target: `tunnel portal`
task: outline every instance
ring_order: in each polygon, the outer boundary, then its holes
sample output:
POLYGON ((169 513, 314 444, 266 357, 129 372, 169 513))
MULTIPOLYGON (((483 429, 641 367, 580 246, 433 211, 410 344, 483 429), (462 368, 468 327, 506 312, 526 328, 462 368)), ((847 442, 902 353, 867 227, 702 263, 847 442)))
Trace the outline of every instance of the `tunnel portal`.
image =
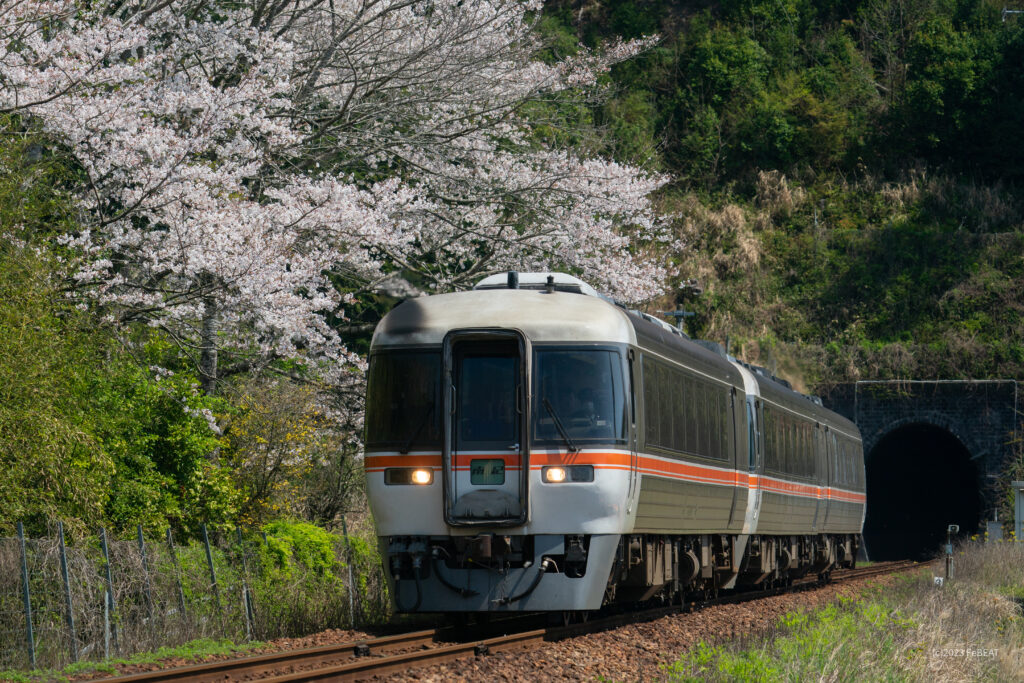
POLYGON ((977 533, 981 517, 983 499, 978 471, 969 451, 958 438, 944 428, 919 423, 901 426, 882 437, 866 457, 867 510, 864 528, 864 541, 870 560, 923 559, 935 556, 945 542, 947 525, 959 524, 961 537, 977 533))

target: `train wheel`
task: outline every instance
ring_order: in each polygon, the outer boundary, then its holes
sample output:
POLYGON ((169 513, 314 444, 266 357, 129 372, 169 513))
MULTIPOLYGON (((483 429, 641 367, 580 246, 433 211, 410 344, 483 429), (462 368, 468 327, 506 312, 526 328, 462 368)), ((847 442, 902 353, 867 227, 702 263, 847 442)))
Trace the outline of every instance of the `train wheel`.
POLYGON ((568 626, 574 624, 584 624, 588 622, 590 614, 590 610, 579 610, 577 611, 563 611, 561 614, 561 621, 563 626, 568 626))
POLYGON ((461 631, 468 629, 469 619, 469 614, 465 612, 449 612, 443 614, 443 619, 445 626, 461 631))

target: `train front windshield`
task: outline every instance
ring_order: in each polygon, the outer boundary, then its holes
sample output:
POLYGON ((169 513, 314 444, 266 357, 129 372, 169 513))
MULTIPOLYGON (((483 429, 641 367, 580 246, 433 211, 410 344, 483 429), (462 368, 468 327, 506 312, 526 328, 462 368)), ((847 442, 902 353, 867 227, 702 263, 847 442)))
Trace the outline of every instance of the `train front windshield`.
POLYGON ((414 448, 441 449, 441 409, 440 405, 441 355, 437 352, 413 351, 375 353, 371 358, 368 376, 366 415, 366 443, 368 448, 396 448, 403 452, 414 448))
POLYGON ((534 367, 533 393, 533 442, 535 446, 564 447, 566 435, 578 447, 590 444, 612 444, 625 443, 627 436, 626 409, 622 355, 616 350, 566 349, 537 349, 534 367))

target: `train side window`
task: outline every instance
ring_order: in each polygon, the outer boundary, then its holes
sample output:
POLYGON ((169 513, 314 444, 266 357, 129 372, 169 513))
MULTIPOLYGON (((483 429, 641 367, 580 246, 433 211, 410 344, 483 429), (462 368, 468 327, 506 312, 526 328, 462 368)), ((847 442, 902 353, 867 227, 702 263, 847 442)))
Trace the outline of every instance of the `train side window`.
POLYGON ((658 445, 672 450, 674 435, 674 420, 677 408, 673 400, 672 382, 673 374, 668 367, 659 366, 658 377, 658 393, 660 404, 660 424, 658 445))
POLYGON ((784 462, 784 472, 793 472, 796 466, 797 442, 796 426, 791 417, 787 414, 786 418, 787 428, 787 441, 786 458, 784 462))
POLYGON ((817 474, 817 461, 816 456, 818 451, 817 446, 817 439, 818 435, 814 426, 809 424, 807 428, 808 451, 807 452, 808 476, 813 477, 817 474))
POLYGON ((693 425, 694 437, 691 444, 691 452, 698 454, 704 454, 704 450, 702 447, 704 440, 704 432, 706 428, 702 420, 704 394, 702 384, 698 380, 692 379, 688 379, 691 390, 691 397, 692 409, 688 414, 691 424, 693 425))
POLYGON ((706 439, 706 452, 709 457, 718 458, 718 453, 719 439, 716 438, 720 433, 717 427, 717 420, 719 413, 718 400, 717 402, 718 392, 717 387, 709 383, 705 383, 706 392, 705 407, 705 423, 707 426, 708 437, 706 439))
POLYGON ((799 455, 799 464, 797 470, 799 474, 806 476, 808 467, 807 466, 808 455, 806 426, 802 423, 798 425, 799 440, 800 444, 799 455))
POLYGON ((734 437, 728 428, 731 421, 732 413, 731 396, 727 389, 720 388, 717 395, 718 410, 716 414, 717 416, 720 450, 719 457, 723 459, 730 459, 730 444, 734 437))
POLYGON ((792 463, 792 472, 797 475, 802 475, 803 471, 803 432, 801 423, 800 425, 795 419, 793 423, 794 445, 795 443, 793 454, 794 458, 792 463))
POLYGON ((838 440, 835 434, 833 432, 831 439, 831 451, 830 455, 831 467, 831 482, 838 482, 839 473, 838 468, 839 459, 838 456, 838 440))
POLYGON ((791 454, 793 458, 790 462, 790 472, 796 474, 800 474, 804 466, 803 462, 804 458, 803 447, 803 435, 801 432, 800 426, 797 421, 792 419, 792 425, 790 430, 793 435, 793 450, 791 454))
POLYGON ((746 402, 746 411, 748 430, 748 467, 752 472, 756 467, 756 452, 755 429, 755 421, 752 403, 746 402))
POLYGON ((813 476, 812 439, 811 425, 804 423, 803 430, 804 444, 803 453, 803 469, 804 475, 809 477, 813 476))
POLYGON ((703 410, 702 421, 703 428, 702 433, 702 443, 703 449, 701 453, 709 457, 716 457, 713 452, 714 436, 714 431, 712 427, 714 404, 713 405, 714 390, 711 384, 707 382, 702 382, 702 406, 703 410))
POLYGON ((847 466, 846 447, 845 440, 840 439, 840 483, 844 485, 848 484, 847 477, 847 466))
POLYGON ((704 434, 703 443, 704 449, 704 453, 710 457, 718 457, 713 453, 714 447, 714 433, 713 424, 715 405, 714 401, 715 393, 714 387, 709 382, 702 382, 703 388, 703 406, 704 412, 703 416, 704 434))
POLYGON ((699 432, 699 427, 695 420, 696 410, 696 399, 695 382, 688 376, 684 375, 679 379, 684 385, 685 404, 684 411, 686 428, 684 433, 685 441, 680 444, 680 448, 685 451, 692 453, 696 452, 698 447, 697 440, 699 432))
POLYGON ((660 415, 657 403, 656 364, 645 354, 642 364, 642 376, 644 407, 645 433, 645 441, 648 446, 656 444, 658 440, 658 428, 660 415))
POLYGON ((778 414, 773 410, 773 419, 775 423, 775 449, 773 455, 772 467, 777 471, 782 469, 783 463, 783 454, 785 446, 784 431, 784 423, 778 414))
POLYGON ((804 442, 803 425, 794 420, 794 431, 796 446, 794 453, 795 461, 793 464, 793 472, 798 475, 802 475, 804 471, 804 442))
POLYGON ((725 434, 722 428, 722 419, 724 416, 725 407, 722 400, 721 391, 717 386, 713 386, 710 397, 711 401, 711 423, 712 435, 711 443, 713 444, 711 456, 720 459, 725 451, 725 434))
POLYGON ((782 447, 778 467, 782 472, 786 472, 790 471, 790 456, 793 452, 793 425, 790 424, 790 416, 784 414, 779 421, 782 423, 782 447))
POLYGON ((784 466, 785 438, 785 424, 783 418, 773 411, 773 416, 777 423, 776 430, 777 439, 775 456, 773 465, 776 470, 782 470, 784 466))
POLYGON ((685 396, 685 383, 683 377, 680 373, 673 371, 670 386, 672 394, 675 414, 674 427, 672 438, 672 450, 683 451, 686 440, 687 424, 684 416, 685 396))

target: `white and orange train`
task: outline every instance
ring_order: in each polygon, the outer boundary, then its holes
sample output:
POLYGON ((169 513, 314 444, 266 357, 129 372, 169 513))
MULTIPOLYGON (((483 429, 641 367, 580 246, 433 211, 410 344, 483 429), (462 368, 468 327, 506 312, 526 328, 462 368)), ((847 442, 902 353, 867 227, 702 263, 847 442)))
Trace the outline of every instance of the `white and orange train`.
POLYGON ((717 345, 691 340, 667 323, 616 304, 567 274, 507 274, 482 280, 473 291, 409 299, 385 316, 373 335, 367 391, 365 464, 369 496, 396 609, 403 612, 589 611, 614 601, 639 601, 788 581, 810 573, 821 575, 854 563, 866 508, 861 438, 855 425, 760 369, 729 358, 717 345))

